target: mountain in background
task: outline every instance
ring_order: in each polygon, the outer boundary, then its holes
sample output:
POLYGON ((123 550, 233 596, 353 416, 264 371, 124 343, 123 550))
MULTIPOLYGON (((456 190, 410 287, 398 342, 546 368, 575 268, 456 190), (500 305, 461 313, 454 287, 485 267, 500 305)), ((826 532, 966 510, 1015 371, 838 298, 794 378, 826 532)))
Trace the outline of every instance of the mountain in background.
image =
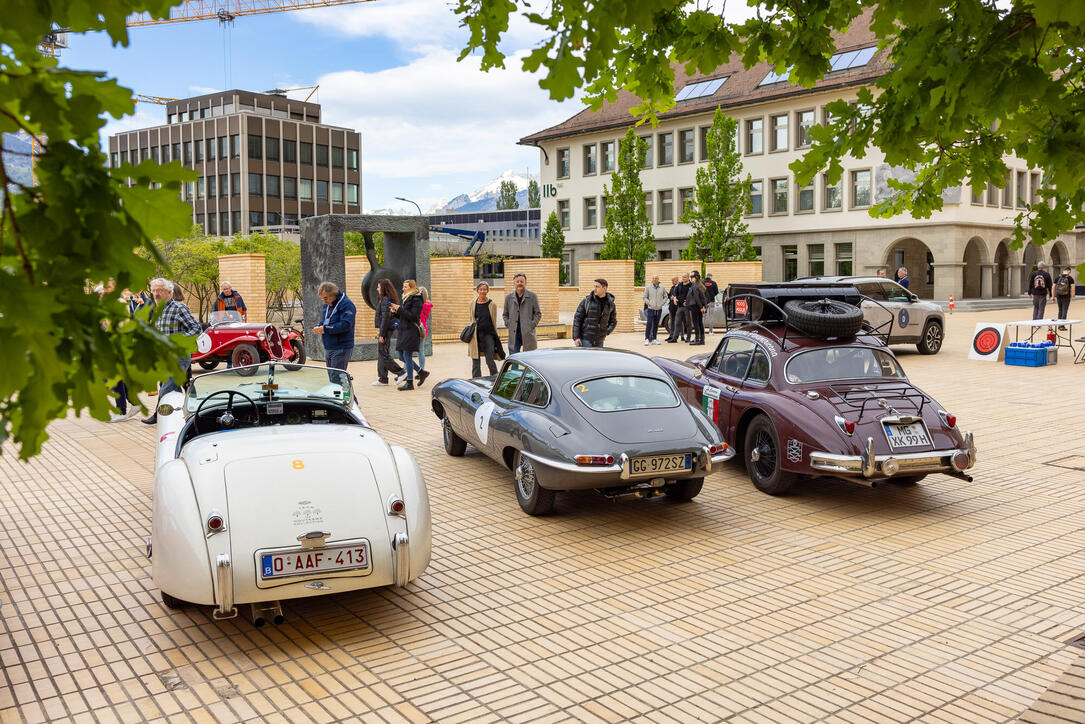
POLYGON ((31 152, 32 148, 30 136, 21 130, 20 132, 14 134, 8 133, 3 134, 2 144, 3 152, 3 163, 11 180, 28 186, 32 183, 31 152))
MULTIPOLYGON (((500 192, 500 186, 503 181, 514 181, 518 190, 516 198, 520 209, 528 209, 528 198, 527 189, 529 181, 539 179, 536 175, 508 170, 471 192, 459 194, 446 201, 437 202, 423 213, 430 215, 444 211, 465 212, 480 212, 496 210, 496 205, 500 192)), ((391 208, 368 211, 364 213, 384 215, 411 215, 415 211, 409 207, 398 209, 391 208)))

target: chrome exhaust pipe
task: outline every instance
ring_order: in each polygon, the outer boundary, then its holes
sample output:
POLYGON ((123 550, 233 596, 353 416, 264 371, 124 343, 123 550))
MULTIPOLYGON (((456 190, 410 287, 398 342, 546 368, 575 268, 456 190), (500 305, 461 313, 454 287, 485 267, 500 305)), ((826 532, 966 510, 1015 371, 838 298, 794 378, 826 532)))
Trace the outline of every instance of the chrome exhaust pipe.
POLYGON ((280 601, 250 603, 250 615, 255 627, 261 627, 270 622, 280 626, 285 621, 282 611, 280 601))

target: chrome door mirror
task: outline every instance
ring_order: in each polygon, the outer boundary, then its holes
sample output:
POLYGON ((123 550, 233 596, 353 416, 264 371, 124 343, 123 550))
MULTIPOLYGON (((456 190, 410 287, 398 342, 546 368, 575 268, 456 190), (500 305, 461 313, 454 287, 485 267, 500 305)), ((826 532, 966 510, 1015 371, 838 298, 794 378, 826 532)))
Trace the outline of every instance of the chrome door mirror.
POLYGON ((483 398, 482 398, 481 394, 477 392, 473 392, 471 395, 471 399, 472 403, 477 404, 481 403, 483 398))

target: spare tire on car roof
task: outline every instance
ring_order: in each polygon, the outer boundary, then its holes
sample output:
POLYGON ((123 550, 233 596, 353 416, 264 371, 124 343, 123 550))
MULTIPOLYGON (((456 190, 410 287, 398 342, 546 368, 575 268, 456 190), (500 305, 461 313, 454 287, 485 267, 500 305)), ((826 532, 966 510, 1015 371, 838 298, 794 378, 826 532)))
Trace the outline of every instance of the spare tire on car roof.
POLYGON ((862 327, 864 316, 860 307, 837 300, 823 299, 797 299, 788 301, 783 305, 789 323, 809 335, 822 338, 850 338, 855 336, 862 327))

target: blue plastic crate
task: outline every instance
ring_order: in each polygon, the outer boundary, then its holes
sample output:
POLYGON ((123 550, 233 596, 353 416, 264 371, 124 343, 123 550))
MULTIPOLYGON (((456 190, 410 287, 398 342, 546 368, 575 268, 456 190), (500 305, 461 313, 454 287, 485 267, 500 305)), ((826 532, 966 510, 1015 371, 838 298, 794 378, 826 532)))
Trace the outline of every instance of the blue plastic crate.
POLYGON ((1011 347, 1006 347, 1005 354, 1005 364, 1013 366, 1041 367, 1046 365, 1047 357, 1047 353, 1046 348, 1038 347, 1011 347))

